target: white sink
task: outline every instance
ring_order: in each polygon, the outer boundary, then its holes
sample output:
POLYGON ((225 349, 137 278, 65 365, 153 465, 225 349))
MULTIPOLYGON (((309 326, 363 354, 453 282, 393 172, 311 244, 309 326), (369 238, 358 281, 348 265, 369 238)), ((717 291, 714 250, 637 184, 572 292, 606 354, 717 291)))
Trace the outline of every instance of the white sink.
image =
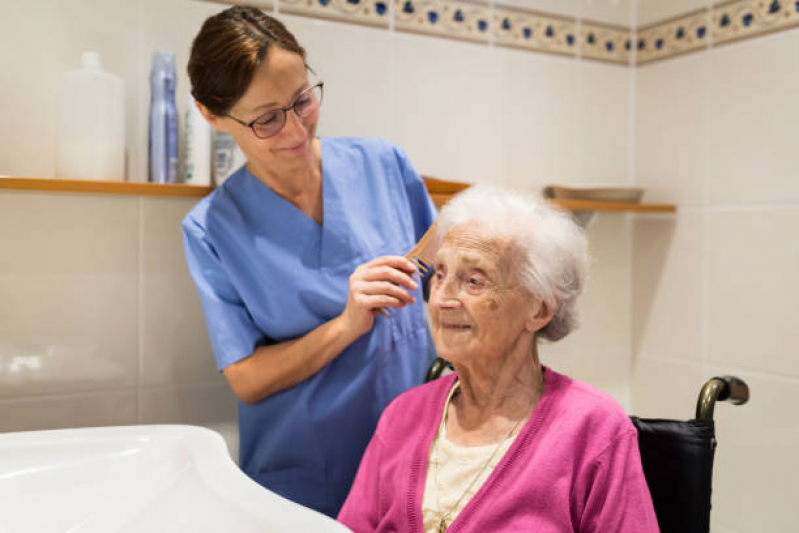
POLYGON ((11 433, 0 434, 0 533, 19 533, 214 532, 257 533, 344 532, 350 531, 326 516, 289 501, 259 486, 240 471, 230 457, 222 437, 212 430, 191 426, 128 426, 11 433))

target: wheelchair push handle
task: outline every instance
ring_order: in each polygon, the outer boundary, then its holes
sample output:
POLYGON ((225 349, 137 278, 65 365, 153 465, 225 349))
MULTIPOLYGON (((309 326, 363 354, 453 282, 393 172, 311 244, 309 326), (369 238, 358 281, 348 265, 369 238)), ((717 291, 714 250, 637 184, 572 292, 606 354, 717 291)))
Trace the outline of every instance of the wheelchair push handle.
POLYGON ((707 381, 701 390, 697 403, 696 414, 696 419, 712 419, 713 417, 715 402, 729 400, 735 405, 741 405, 746 403, 749 399, 749 388, 747 384, 739 378, 732 376, 723 376, 721 377, 715 377, 707 381))

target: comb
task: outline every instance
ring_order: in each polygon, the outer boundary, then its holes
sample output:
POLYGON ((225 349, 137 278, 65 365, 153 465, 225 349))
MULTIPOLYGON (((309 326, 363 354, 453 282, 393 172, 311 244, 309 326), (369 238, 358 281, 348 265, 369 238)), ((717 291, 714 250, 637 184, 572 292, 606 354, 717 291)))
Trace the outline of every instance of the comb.
MULTIPOLYGON (((438 247, 437 228, 437 219, 428 229, 411 250, 404 257, 414 264, 418 272, 423 276, 427 275, 433 268, 434 255, 438 247)), ((390 308, 379 308, 374 311, 384 317, 390 317, 391 313, 390 308)))

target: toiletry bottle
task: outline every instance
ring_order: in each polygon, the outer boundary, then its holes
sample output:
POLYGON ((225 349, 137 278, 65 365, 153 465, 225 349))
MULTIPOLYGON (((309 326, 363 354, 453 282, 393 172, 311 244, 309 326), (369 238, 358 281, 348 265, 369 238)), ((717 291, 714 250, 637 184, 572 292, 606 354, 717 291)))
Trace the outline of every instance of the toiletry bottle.
POLYGON ((196 105, 193 97, 189 93, 185 121, 185 147, 184 182, 188 184, 210 186, 211 182, 211 126, 203 117, 196 105))
POLYGON ((227 133, 215 130, 214 135, 214 180, 217 187, 221 186, 232 174, 247 162, 246 158, 241 150, 230 135, 227 133))
POLYGON ((88 180, 125 180, 125 125, 124 86, 119 77, 101 70, 100 55, 94 52, 83 52, 82 57, 82 68, 62 75, 59 84, 58 133, 56 164, 56 174, 58 178, 88 180))
POLYGON ((178 129, 175 96, 176 75, 174 54, 170 52, 154 52, 152 58, 152 64, 150 76, 151 96, 149 119, 149 181, 157 183, 173 183, 177 182, 178 166, 178 129))

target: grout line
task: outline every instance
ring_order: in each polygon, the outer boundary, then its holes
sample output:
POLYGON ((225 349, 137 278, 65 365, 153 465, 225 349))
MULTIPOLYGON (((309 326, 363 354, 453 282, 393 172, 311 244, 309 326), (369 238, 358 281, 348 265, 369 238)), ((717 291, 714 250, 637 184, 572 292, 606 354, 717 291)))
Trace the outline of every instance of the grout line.
POLYGON ((138 270, 139 274, 137 278, 137 334, 138 348, 137 352, 138 358, 136 382, 136 417, 138 423, 142 423, 142 403, 141 384, 143 372, 144 340, 144 285, 143 281, 144 273, 144 213, 143 198, 138 198, 139 213, 138 228, 138 270))
POLYGON ((799 376, 790 376, 767 371, 759 370, 720 363, 709 362, 706 369, 702 362, 691 361, 669 357, 650 355, 642 355, 641 359, 652 362, 699 368, 710 373, 719 374, 728 374, 739 375, 791 385, 799 385, 799 376))

